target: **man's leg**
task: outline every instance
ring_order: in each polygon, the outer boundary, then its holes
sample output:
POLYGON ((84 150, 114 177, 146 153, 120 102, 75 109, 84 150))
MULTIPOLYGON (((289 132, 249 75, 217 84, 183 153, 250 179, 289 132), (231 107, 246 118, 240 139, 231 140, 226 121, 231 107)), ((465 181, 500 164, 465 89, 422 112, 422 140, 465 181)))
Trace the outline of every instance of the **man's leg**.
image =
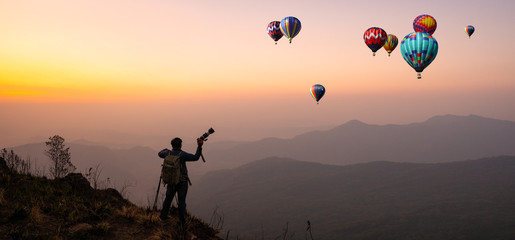
POLYGON ((188 189, 188 183, 184 181, 185 182, 180 182, 177 187, 178 187, 177 191, 178 199, 178 204, 179 216, 181 224, 184 226, 186 222, 185 216, 186 214, 186 197, 188 189))
POLYGON ((161 219, 165 219, 168 218, 168 214, 170 207, 171 204, 176 191, 174 186, 167 184, 167 188, 165 200, 164 200, 160 216, 161 219))

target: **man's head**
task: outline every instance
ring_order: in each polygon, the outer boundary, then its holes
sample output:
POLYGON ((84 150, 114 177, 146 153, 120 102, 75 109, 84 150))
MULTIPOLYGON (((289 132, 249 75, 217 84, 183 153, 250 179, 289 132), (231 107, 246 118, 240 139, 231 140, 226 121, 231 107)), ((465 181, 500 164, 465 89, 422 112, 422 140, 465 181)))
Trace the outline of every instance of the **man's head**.
POLYGON ((175 149, 181 149, 182 147, 182 140, 179 138, 174 138, 171 142, 172 148, 175 149))

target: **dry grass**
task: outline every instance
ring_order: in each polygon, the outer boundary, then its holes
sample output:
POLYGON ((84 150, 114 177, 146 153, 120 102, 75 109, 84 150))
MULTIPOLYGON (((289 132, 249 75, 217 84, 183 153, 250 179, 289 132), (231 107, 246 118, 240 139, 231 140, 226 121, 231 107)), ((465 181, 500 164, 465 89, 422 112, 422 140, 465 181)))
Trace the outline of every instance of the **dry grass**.
POLYGON ((141 224, 155 224, 160 222, 160 220, 157 214, 153 214, 147 213, 143 208, 135 206, 124 206, 119 210, 117 211, 118 215, 126 218, 136 223, 141 224))
POLYGON ((146 223, 147 222, 152 224, 156 224, 160 222, 161 220, 159 218, 158 214, 152 214, 154 215, 148 214, 146 214, 144 219, 146 223))
POLYGON ((5 201, 4 195, 5 193, 5 189, 1 188, 0 191, 0 207, 5 201))
POLYGON ((139 208, 135 206, 124 206, 119 210, 117 211, 118 215, 122 216, 130 220, 135 221, 139 214, 140 216, 142 211, 140 208, 139 208))
POLYGON ((43 215, 42 211, 39 206, 33 206, 30 211, 30 213, 29 215, 31 220, 37 223, 41 223, 43 219, 43 215))
POLYGON ((106 234, 111 230, 111 225, 106 221, 102 221, 94 226, 95 231, 99 234, 101 235, 106 234))
POLYGON ((163 229, 159 229, 155 235, 151 237, 151 239, 166 240, 172 240, 174 239, 169 231, 167 231, 163 229))

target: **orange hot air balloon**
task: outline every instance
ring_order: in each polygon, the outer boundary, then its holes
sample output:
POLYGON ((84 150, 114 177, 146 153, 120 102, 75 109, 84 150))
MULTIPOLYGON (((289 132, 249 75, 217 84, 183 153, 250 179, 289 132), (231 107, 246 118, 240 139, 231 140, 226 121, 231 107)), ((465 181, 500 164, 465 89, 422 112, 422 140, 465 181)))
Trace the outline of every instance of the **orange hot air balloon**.
POLYGON ((388 56, 390 56, 391 52, 395 49, 398 44, 398 39, 395 35, 391 34, 388 34, 387 37, 387 39, 384 45, 383 44, 384 49, 388 52, 388 56))

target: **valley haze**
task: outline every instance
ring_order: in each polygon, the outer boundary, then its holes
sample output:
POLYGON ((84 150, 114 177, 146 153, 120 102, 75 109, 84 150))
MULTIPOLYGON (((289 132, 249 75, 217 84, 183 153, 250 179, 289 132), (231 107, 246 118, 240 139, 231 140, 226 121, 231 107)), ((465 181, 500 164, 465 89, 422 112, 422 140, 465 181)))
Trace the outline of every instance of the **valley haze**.
MULTIPOLYGON (((345 165, 377 161, 429 163, 458 161, 503 155, 515 155, 515 122, 488 118, 475 115, 462 116, 452 115, 443 115, 430 118, 423 122, 400 125, 372 125, 356 120, 351 121, 329 130, 311 131, 288 139, 268 138, 256 141, 242 142, 218 142, 210 140, 204 145, 205 163, 199 161, 187 165, 193 183, 203 175, 210 171, 235 168, 254 161, 271 157, 283 157, 302 161, 336 165, 345 165)), ((100 164, 102 168, 102 178, 110 177, 111 185, 118 187, 130 185, 130 199, 139 204, 148 204, 148 200, 155 192, 159 177, 162 160, 157 156, 157 152, 163 148, 170 148, 169 138, 164 138, 160 148, 141 147, 119 148, 111 148, 93 143, 86 140, 66 142, 72 154, 72 162, 77 168, 78 173, 100 164)), ((50 162, 44 154, 45 145, 41 142, 17 146, 12 149, 23 158, 29 157, 41 168, 50 162)), ((192 152, 195 148, 186 140, 183 150, 192 152)), ((209 137, 215 139, 218 132, 209 137)))

